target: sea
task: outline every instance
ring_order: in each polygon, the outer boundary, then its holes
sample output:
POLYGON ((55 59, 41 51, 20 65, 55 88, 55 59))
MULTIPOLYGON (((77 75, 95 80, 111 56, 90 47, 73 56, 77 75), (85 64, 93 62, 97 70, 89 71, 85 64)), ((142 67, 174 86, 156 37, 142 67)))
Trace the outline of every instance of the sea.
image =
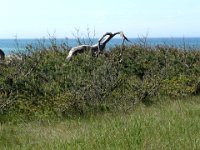
MULTIPOLYGON (((79 41, 78 43, 77 39, 0 39, 0 49, 2 49, 6 55, 8 55, 16 51, 25 50, 25 47, 28 45, 38 45, 42 43, 42 44, 46 46, 51 45, 51 43, 58 45, 65 43, 66 44, 70 47, 73 47, 79 45, 79 41)), ((144 44, 144 43, 149 46, 163 45, 168 46, 178 47, 183 48, 181 47, 188 48, 198 50, 200 50, 200 37, 196 37, 192 38, 191 37, 189 38, 132 38, 128 39, 133 43, 126 43, 129 44, 144 44)), ((113 47, 122 43, 122 39, 118 38, 114 38, 107 44, 107 48, 113 47)), ((82 43, 89 44, 93 44, 97 43, 98 39, 79 39, 82 40, 82 43)))

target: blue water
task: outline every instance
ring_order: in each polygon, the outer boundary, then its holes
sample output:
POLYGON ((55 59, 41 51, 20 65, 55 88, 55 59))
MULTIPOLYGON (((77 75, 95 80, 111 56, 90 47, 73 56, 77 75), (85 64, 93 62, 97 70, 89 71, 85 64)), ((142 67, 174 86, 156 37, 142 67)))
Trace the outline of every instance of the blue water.
MULTIPOLYGON (((200 38, 147 38, 146 41, 147 45, 154 46, 160 44, 171 46, 182 47, 187 47, 191 48, 200 49, 200 38)), ((28 44, 37 45, 42 43, 46 46, 50 45, 51 41, 50 40, 46 40, 28 39, 16 39, 18 40, 12 39, 0 39, 0 49, 2 49, 5 53, 7 55, 14 51, 20 50, 24 50, 26 45, 28 44)), ((64 43, 71 47, 78 45, 77 40, 75 39, 56 39, 56 41, 53 41, 58 45, 64 43)), ((122 39, 114 38, 116 39, 112 39, 108 44, 107 47, 112 47, 116 45, 120 45, 122 43, 122 39)), ((141 40, 137 38, 133 38, 129 39, 133 42, 133 44, 141 43, 141 40)), ((97 42, 98 40, 99 39, 94 39, 93 42, 93 44, 97 42)), ((90 43, 88 42, 90 41, 86 40, 86 44, 90 43)))

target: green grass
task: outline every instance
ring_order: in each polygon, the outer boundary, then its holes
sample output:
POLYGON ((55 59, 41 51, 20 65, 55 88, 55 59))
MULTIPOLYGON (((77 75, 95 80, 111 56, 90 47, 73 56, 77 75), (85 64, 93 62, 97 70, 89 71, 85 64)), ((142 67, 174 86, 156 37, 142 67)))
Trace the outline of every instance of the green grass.
POLYGON ((200 97, 189 97, 189 98, 170 100, 167 98, 161 98, 161 101, 148 107, 141 103, 137 104, 134 110, 132 110, 126 113, 108 113, 91 116, 87 118, 77 118, 61 120, 38 121, 34 121, 26 123, 6 123, 0 125, 0 149, 15 149, 13 150, 22 149, 86 149, 90 150, 95 149, 138 149, 189 149, 187 150, 196 149, 200 149, 200 97))

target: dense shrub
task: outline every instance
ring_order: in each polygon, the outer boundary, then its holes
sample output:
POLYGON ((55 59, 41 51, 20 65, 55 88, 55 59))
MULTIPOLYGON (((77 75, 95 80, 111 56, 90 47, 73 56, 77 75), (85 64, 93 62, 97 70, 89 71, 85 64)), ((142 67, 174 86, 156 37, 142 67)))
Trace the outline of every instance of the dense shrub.
POLYGON ((59 116, 84 115, 88 113, 96 113, 107 110, 108 111, 119 109, 125 110, 130 109, 137 103, 141 102, 147 105, 151 104, 156 96, 183 96, 200 94, 200 79, 198 76, 200 72, 200 51, 185 51, 177 48, 164 46, 150 47, 138 45, 126 46, 122 52, 121 47, 116 47, 109 50, 106 55, 102 55, 95 57, 88 52, 78 55, 69 62, 65 59, 69 48, 65 45, 57 46, 53 44, 48 47, 27 45, 27 50, 23 52, 19 52, 12 55, 13 57, 8 60, 8 57, 4 64, 0 64, 0 110, 1 116, 11 114, 22 114, 26 116, 44 116, 55 115, 59 116))

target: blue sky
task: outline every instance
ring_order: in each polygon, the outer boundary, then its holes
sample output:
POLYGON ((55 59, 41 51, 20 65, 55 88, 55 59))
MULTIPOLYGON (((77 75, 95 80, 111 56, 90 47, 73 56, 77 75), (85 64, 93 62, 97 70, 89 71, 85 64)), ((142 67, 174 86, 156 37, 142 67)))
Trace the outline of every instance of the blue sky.
POLYGON ((129 37, 136 37, 148 34, 148 37, 200 37, 200 0, 97 0, 99 1, 93 0, 0 0, 1 7, 0 20, 0 38, 15 38, 16 35, 19 38, 38 38, 47 37, 48 34, 56 36, 58 38, 73 37, 73 33, 76 33, 75 28, 79 28, 81 33, 86 34, 88 26, 91 32, 95 29, 96 37, 100 37, 103 33, 108 32, 124 31, 125 34, 129 37))

